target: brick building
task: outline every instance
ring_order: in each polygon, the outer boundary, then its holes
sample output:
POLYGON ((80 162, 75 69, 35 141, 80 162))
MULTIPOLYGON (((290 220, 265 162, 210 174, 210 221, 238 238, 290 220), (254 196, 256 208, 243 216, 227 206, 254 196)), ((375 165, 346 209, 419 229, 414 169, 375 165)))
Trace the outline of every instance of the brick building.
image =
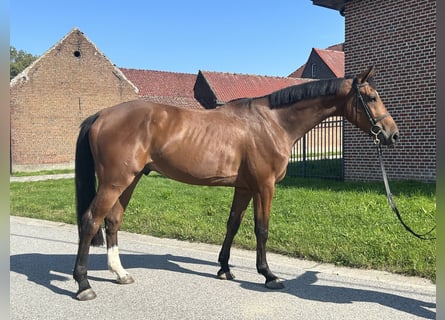
POLYGON ((74 154, 79 125, 83 119, 99 110, 124 101, 138 99, 190 108, 211 108, 233 99, 244 97, 264 95, 285 87, 310 80, 216 72, 199 71, 197 75, 193 74, 122 68, 118 68, 79 30, 75 28, 21 73, 10 81, 11 149, 11 171, 28 171, 45 169, 72 168, 74 164, 74 154))
POLYGON ((138 90, 84 34, 75 28, 21 73, 11 80, 10 85, 11 171, 28 171, 36 168, 45 169, 73 167, 75 144, 77 138, 79 125, 85 117, 103 108, 120 102, 138 98, 138 90))
MULTIPOLYGON (((345 41, 344 45, 345 61, 345 74, 355 74, 370 65, 375 65, 377 70, 376 81, 382 99, 398 125, 400 133, 400 141, 394 149, 383 150, 387 173, 391 179, 430 181, 436 181, 436 0, 313 0, 314 4, 337 10, 345 17, 345 41)), ((345 179, 362 180, 382 179, 375 148, 369 138, 349 123, 345 123, 344 134, 344 169, 345 179)))

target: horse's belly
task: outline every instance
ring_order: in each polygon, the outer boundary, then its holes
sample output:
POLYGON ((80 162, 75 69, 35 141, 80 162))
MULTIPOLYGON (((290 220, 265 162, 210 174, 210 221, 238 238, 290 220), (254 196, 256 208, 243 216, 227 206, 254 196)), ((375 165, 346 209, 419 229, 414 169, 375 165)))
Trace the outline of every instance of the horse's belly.
POLYGON ((153 161, 149 166, 152 169, 172 179, 186 183, 201 185, 218 185, 231 186, 235 183, 239 169, 239 163, 234 155, 229 153, 207 152, 204 151, 182 150, 184 152, 166 152, 152 157, 153 161))
POLYGON ((177 167, 172 170, 172 168, 161 164, 154 164, 150 166, 153 170, 158 172, 174 180, 189 184, 199 185, 218 186, 231 186, 235 185, 237 175, 226 175, 228 174, 221 175, 211 174, 210 172, 200 171, 202 172, 187 171, 177 167))

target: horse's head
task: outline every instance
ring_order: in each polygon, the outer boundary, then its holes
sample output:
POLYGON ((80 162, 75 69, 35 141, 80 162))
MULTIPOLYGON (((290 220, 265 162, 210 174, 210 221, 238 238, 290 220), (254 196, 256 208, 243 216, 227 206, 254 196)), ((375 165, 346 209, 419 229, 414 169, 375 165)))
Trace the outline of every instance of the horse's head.
POLYGON ((373 83, 372 79, 375 74, 375 69, 372 65, 368 70, 364 71, 352 80, 352 84, 351 93, 353 98, 349 110, 351 111, 348 118, 356 125, 365 132, 369 133, 373 137, 376 144, 391 145, 395 144, 397 142, 399 135, 397 126, 392 117, 388 112, 379 95, 373 83))

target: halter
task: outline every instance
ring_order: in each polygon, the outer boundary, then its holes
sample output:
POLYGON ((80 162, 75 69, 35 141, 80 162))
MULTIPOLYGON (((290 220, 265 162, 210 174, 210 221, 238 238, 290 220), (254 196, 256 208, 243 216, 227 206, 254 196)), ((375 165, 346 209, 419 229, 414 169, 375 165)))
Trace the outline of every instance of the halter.
POLYGON ((354 77, 353 84, 353 88, 355 89, 357 97, 356 102, 356 108, 358 108, 359 101, 368 119, 371 124, 370 134, 374 137, 374 143, 378 145, 380 144, 380 140, 377 136, 382 133, 382 129, 380 126, 376 125, 391 114, 385 113, 384 115, 374 118, 368 105, 364 100, 362 95, 360 91, 360 88, 370 84, 366 82, 361 84, 358 83, 358 79, 354 77))
POLYGON ((356 104, 356 108, 358 108, 359 101, 371 125, 370 133, 374 136, 374 142, 377 146, 377 151, 382 172, 383 179, 388 200, 391 207, 393 211, 396 215, 398 219, 406 230, 416 237, 422 240, 433 240, 437 238, 433 237, 428 237, 428 235, 437 227, 435 226, 427 232, 420 234, 414 231, 406 224, 402 218, 400 213, 392 197, 385 168, 384 167, 380 142, 378 135, 383 132, 380 126, 376 125, 385 118, 389 116, 389 113, 386 113, 380 117, 374 118, 369 107, 363 98, 360 92, 360 88, 370 84, 366 82, 361 84, 358 83, 358 79, 354 77, 353 83, 353 87, 355 90, 357 95, 356 104))
POLYGON ((383 162, 381 147, 380 145, 377 145, 377 151, 380 163, 385 188, 387 196, 387 198, 392 209, 395 214, 400 222, 406 230, 416 237, 422 240, 433 240, 437 237, 429 237, 429 235, 434 229, 435 231, 436 226, 432 227, 429 231, 422 234, 418 233, 414 231, 406 224, 402 218, 400 213, 392 197, 392 194, 390 189, 386 172, 383 162))

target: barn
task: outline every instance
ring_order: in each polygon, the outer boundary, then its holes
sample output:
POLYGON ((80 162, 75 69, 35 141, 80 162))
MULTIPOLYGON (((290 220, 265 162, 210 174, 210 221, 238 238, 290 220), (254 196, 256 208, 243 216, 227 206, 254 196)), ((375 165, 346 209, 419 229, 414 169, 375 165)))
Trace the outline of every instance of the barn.
POLYGON ((21 73, 10 81, 10 127, 11 171, 30 171, 34 170, 68 168, 73 166, 74 158, 74 149, 80 123, 87 116, 107 106, 138 98, 138 90, 126 77, 79 29, 75 28, 64 37, 21 73))
POLYGON ((84 118, 106 107, 126 101, 137 99, 173 105, 186 108, 210 109, 230 100, 247 96, 264 95, 288 86, 308 81, 308 79, 237 74, 220 72, 200 71, 196 74, 133 69, 116 67, 78 28, 74 28, 38 59, 10 82, 10 100, 11 128, 10 156, 11 172, 69 168, 74 167, 74 152, 79 126, 84 118))

